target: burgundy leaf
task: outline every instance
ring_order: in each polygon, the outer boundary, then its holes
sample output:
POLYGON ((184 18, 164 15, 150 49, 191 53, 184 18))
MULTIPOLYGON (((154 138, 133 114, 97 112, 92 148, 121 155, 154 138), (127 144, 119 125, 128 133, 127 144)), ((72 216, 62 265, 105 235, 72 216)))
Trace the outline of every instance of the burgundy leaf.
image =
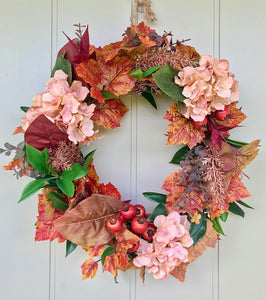
POLYGON ((69 142, 68 135, 52 122, 44 115, 43 114, 39 116, 30 124, 30 125, 26 131, 25 134, 24 138, 26 143, 27 143, 31 146, 41 151, 42 151, 46 148, 55 148, 58 144, 61 141, 65 141, 67 143, 69 142))

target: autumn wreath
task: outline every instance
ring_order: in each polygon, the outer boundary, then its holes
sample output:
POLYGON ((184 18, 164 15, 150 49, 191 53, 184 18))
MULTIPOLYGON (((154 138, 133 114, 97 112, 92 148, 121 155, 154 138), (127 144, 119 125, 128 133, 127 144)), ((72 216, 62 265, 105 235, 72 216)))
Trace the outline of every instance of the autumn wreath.
POLYGON ((228 60, 213 59, 208 55, 199 55, 196 50, 180 41, 173 42, 172 33, 165 33, 161 36, 144 24, 127 27, 121 41, 97 48, 89 43, 88 28, 79 25, 76 32, 78 37, 69 41, 59 52, 54 68, 43 92, 34 96, 32 107, 20 107, 26 113, 15 133, 24 133, 24 141, 15 147, 7 142, 1 152, 9 155, 11 151, 15 152, 14 159, 3 169, 15 171, 17 177, 26 176, 35 178, 24 188, 19 202, 23 201, 41 189, 42 193, 38 195, 38 212, 35 241, 58 239, 59 244, 66 241, 66 255, 70 254, 77 246, 83 247, 90 257, 82 265, 82 279, 95 277, 100 260, 104 270, 109 272, 116 278, 119 270, 140 269, 142 278, 145 270, 157 279, 164 279, 170 274, 184 282, 187 265, 200 256, 207 247, 215 247, 219 234, 223 234, 220 221, 225 222, 230 212, 244 217, 243 207, 251 207, 241 200, 250 195, 241 180, 243 169, 257 156, 259 140, 254 141, 249 144, 230 139, 230 130, 238 126, 246 117, 237 106, 240 93, 237 82, 233 74, 229 72, 228 60), (180 166, 166 178, 162 187, 167 193, 143 192, 144 197, 158 203, 150 215, 142 205, 134 205, 121 199, 119 191, 110 183, 106 184, 100 183, 93 164, 93 150, 86 155, 81 152, 80 145, 90 145, 101 136, 101 126, 110 129, 120 126, 120 119, 128 110, 119 97, 134 92, 156 108, 154 93, 164 93, 174 100, 164 118, 170 122, 167 132, 167 145, 181 145, 170 162, 180 166))

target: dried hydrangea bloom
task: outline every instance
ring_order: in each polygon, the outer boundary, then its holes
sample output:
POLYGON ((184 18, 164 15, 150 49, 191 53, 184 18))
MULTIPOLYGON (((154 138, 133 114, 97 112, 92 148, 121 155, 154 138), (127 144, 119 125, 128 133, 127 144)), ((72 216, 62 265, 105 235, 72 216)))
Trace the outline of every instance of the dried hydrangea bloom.
POLYGON ((155 279, 165 279, 172 270, 182 262, 188 262, 188 253, 187 248, 193 245, 193 241, 189 233, 190 224, 186 216, 181 215, 176 212, 171 212, 168 216, 160 215, 155 218, 154 225, 158 228, 154 236, 152 244, 141 239, 139 248, 137 251, 137 257, 133 261, 134 265, 138 267, 145 266, 148 273, 152 273, 155 279))
POLYGON ((199 66, 194 68, 189 66, 184 68, 175 78, 175 83, 180 86, 184 87, 182 94, 187 98, 183 101, 181 113, 187 118, 191 118, 195 121, 203 121, 207 115, 217 110, 223 110, 225 106, 230 104, 230 103, 238 101, 240 93, 238 86, 238 81, 234 80, 234 75, 229 72, 229 64, 227 60, 220 60, 214 59, 212 60, 210 55, 202 55, 199 62, 199 66))
POLYGON ((43 114, 53 122, 54 122, 60 127, 67 132, 71 141, 76 144, 80 142, 85 142, 87 138, 92 137, 95 133, 93 129, 93 122, 91 119, 95 107, 94 103, 89 105, 84 101, 89 93, 89 88, 82 86, 81 81, 74 81, 70 87, 67 81, 68 75, 61 70, 57 70, 52 78, 48 80, 46 86, 41 94, 37 94, 33 99, 33 105, 27 112, 25 118, 22 118, 21 123, 22 127, 25 131, 37 116, 43 114))

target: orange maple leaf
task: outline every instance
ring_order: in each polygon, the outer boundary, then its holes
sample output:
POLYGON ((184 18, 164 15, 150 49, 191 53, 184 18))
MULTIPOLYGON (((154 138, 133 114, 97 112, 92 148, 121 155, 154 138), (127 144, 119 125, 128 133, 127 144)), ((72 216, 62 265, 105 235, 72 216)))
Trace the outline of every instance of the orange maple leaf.
POLYGON ((104 263, 104 270, 110 272, 114 277, 117 276, 117 272, 119 267, 121 267, 119 263, 119 259, 117 254, 115 253, 111 254, 113 255, 107 256, 106 257, 104 263))
POLYGON ((94 259, 89 258, 81 265, 82 273, 82 280, 84 280, 88 278, 94 278, 98 269, 98 263, 93 260, 94 259))
POLYGON ((191 148, 192 148, 202 141, 205 136, 205 135, 204 131, 195 128, 191 122, 187 119, 179 114, 177 105, 175 102, 168 110, 164 118, 165 119, 169 120, 171 122, 168 127, 168 137, 167 144, 169 145, 182 144, 186 144, 191 148))
POLYGON ((117 273, 118 269, 124 269, 124 267, 128 265, 128 258, 127 253, 128 249, 129 249, 138 242, 140 238, 128 230, 125 225, 124 225, 122 229, 119 232, 115 233, 115 237, 117 242, 116 247, 116 252, 111 255, 106 257, 104 264, 104 269, 105 271, 109 271, 113 276, 117 276, 117 273))
POLYGON ((234 202, 242 199, 251 196, 250 194, 242 182, 240 178, 241 177, 233 177, 230 182, 226 195, 227 195, 225 200, 228 203, 234 202))
POLYGON ((103 96, 100 91, 103 89, 112 93, 118 96, 128 94, 128 92, 132 90, 135 85, 136 79, 130 76, 129 75, 134 64, 134 59, 130 57, 126 56, 115 56, 113 59, 106 62, 102 56, 97 56, 97 61, 89 59, 81 63, 76 69, 78 75, 84 80, 91 85, 91 89, 90 93, 91 97, 95 98, 100 102, 104 102, 103 96))
POLYGON ((192 216, 197 212, 203 210, 205 201, 204 196, 201 192, 197 192, 196 189, 189 192, 185 192, 186 186, 182 185, 182 179, 179 174, 182 172, 182 169, 177 172, 170 174, 165 181, 161 189, 167 190, 169 193, 166 199, 166 203, 165 207, 167 212, 170 213, 174 211, 178 211, 179 213, 183 213, 188 212, 192 216))
POLYGON ((105 100, 105 102, 103 103, 97 103, 92 118, 95 123, 109 129, 115 128, 120 126, 120 120, 124 114, 128 111, 128 109, 123 103, 120 99, 116 98, 112 99, 105 100))
POLYGON ((129 75, 134 64, 134 59, 130 57, 126 56, 117 56, 111 60, 106 63, 103 59, 98 61, 98 63, 101 69, 102 82, 104 86, 104 90, 108 91, 112 93, 117 96, 124 95, 128 94, 134 87, 137 80, 129 75))
POLYGON ((17 127, 16 126, 15 132, 14 130, 13 135, 15 135, 19 133, 25 133, 25 132, 21 126, 17 127))
POLYGON ((174 66, 176 68, 180 70, 181 70, 185 67, 190 65, 200 56, 199 54, 194 47, 186 45, 180 42, 175 46, 175 52, 174 50, 173 55, 176 59, 176 63, 177 62, 174 66))
POLYGON ((96 257, 102 255, 103 251, 104 253, 105 245, 99 245, 101 246, 89 247, 83 247, 84 250, 88 253, 90 257, 96 257))
POLYGON ((102 81, 101 71, 97 62, 98 61, 92 60, 94 59, 89 59, 85 61, 81 63, 80 63, 76 69, 77 75, 83 79, 83 80, 91 85, 90 94, 90 96, 96 99, 100 102, 104 102, 104 99, 102 95, 100 90, 101 90, 103 86, 102 81))
MULTIPOLYGON (((13 170, 17 168, 19 170, 21 170, 21 165, 23 164, 24 158, 19 158, 21 159, 14 159, 8 163, 8 165, 2 167, 3 170, 13 170)), ((24 171, 28 171, 26 173, 29 171, 27 170, 24 171)))
POLYGON ((50 190, 48 189, 44 189, 43 194, 39 194, 38 197, 38 214, 39 212, 37 219, 36 228, 35 241, 52 240, 57 239, 59 243, 64 242, 65 238, 58 232, 53 223, 55 220, 62 216, 65 212, 54 208, 50 200, 48 199, 47 194, 50 190))
POLYGON ((123 43, 124 45, 123 41, 119 41, 117 42, 108 44, 103 47, 102 50, 103 55, 106 62, 112 59, 118 54, 121 49, 122 51, 123 43))

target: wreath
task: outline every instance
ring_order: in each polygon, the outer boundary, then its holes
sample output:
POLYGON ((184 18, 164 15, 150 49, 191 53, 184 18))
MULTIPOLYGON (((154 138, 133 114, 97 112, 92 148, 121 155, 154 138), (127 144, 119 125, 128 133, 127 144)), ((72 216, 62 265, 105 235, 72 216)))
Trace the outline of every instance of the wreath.
POLYGON ((35 96, 31 107, 20 107, 26 113, 15 133, 24 133, 24 141, 16 146, 6 143, 0 152, 9 155, 14 150, 14 159, 3 169, 14 170, 17 177, 26 176, 35 178, 24 187, 19 203, 39 191, 35 241, 56 240, 60 243, 66 242, 66 256, 80 246, 88 253, 89 257, 82 265, 82 279, 95 277, 100 260, 104 271, 108 271, 116 278, 119 270, 139 269, 143 281, 145 271, 152 274, 155 279, 165 279, 170 274, 183 283, 187 266, 199 257, 207 247, 214 247, 220 235, 224 234, 221 225, 231 213, 244 217, 243 207, 252 208, 241 199, 251 196, 242 182, 243 170, 258 154, 259 139, 247 144, 230 138, 230 131, 241 123, 247 116, 237 107, 240 93, 237 80, 229 70, 229 63, 226 59, 219 60, 208 55, 201 55, 184 41, 174 41, 171 32, 160 35, 142 22, 127 28, 121 41, 97 48, 89 43, 88 27, 77 25, 77 38, 69 39, 59 52, 55 65, 43 91, 35 96), (161 185, 167 193, 144 192, 144 197, 157 203, 154 210, 149 214, 141 204, 134 205, 127 201, 123 201, 117 188, 110 183, 104 184, 100 182, 93 163, 94 150, 86 154, 81 151, 81 145, 91 145, 101 137, 101 127, 111 129, 120 126, 120 120, 128 109, 118 97, 134 93, 146 100, 156 109, 154 94, 164 93, 174 101, 164 117, 169 123, 167 133, 167 145, 179 145, 170 163, 178 165, 175 172, 170 174, 161 185))

